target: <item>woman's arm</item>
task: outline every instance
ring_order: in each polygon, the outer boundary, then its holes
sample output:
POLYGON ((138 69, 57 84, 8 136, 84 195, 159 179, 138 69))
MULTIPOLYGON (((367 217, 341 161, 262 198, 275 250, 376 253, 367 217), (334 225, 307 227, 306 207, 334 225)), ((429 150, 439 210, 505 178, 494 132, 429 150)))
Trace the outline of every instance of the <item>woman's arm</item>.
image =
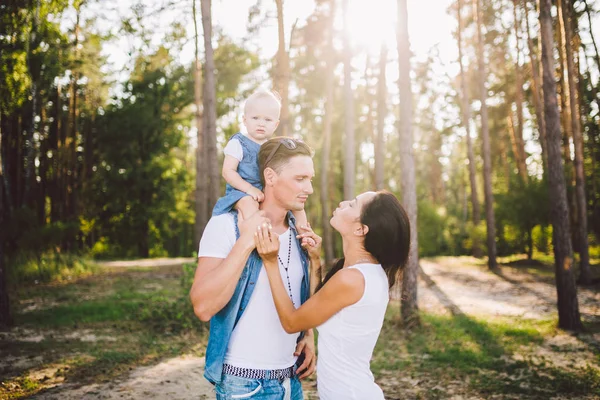
POLYGON ((271 231, 270 226, 263 224, 255 234, 257 250, 263 260, 263 264, 267 273, 275 305, 284 330, 289 333, 301 332, 319 326, 342 309, 359 301, 364 291, 364 278, 361 272, 353 269, 342 270, 335 274, 320 291, 313 296, 299 308, 295 309, 281 278, 277 257, 279 249, 279 242, 278 235, 271 231))
POLYGON ((353 269, 342 270, 337 273, 328 281, 326 285, 299 308, 295 309, 281 278, 278 264, 265 265, 275 305, 284 330, 288 333, 294 333, 317 327, 326 321, 342 309, 359 301, 364 291, 364 278, 361 272, 353 269))

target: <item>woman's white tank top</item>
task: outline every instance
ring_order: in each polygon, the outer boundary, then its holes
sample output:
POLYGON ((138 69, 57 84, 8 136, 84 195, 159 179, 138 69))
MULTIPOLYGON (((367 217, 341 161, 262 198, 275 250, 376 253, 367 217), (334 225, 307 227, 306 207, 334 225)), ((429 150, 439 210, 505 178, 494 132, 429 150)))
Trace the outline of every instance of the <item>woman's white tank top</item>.
POLYGON ((347 268, 357 269, 364 275, 365 287, 362 298, 356 303, 341 310, 318 328, 317 389, 321 400, 351 399, 356 400, 373 400, 384 399, 383 392, 375 382, 370 369, 370 363, 375 345, 380 333, 389 299, 388 280, 381 264, 358 264, 347 268))

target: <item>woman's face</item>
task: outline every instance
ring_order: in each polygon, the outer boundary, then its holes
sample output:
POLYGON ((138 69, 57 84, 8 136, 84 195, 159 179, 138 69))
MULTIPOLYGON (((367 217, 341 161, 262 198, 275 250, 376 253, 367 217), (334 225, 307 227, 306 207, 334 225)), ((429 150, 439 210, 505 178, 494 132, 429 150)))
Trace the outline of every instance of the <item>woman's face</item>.
POLYGON ((356 230, 361 228, 360 218, 363 207, 367 204, 376 196, 376 192, 366 192, 359 195, 354 199, 340 202, 338 207, 334 211, 330 223, 332 227, 342 234, 355 232, 356 230))

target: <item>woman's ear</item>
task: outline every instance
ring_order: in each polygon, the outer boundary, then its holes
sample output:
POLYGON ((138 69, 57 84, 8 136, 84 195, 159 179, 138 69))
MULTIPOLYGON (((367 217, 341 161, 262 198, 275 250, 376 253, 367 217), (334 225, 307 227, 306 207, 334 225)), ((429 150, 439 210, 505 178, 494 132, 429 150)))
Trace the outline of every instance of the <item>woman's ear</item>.
POLYGON ((364 236, 368 233, 369 229, 367 225, 361 224, 354 230, 354 234, 358 236, 364 236))

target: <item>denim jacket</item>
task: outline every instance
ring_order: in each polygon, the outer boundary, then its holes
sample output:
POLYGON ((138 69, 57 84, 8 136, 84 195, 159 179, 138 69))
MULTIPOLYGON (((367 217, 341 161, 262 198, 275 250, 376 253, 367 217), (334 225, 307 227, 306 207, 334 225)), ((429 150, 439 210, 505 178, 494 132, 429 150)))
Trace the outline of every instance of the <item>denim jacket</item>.
MULTIPOLYGON (((204 377, 213 384, 220 383, 224 361, 230 338, 233 331, 248 304, 251 297, 262 266, 262 260, 255 249, 249 257, 233 294, 228 304, 210 319, 210 326, 209 339, 206 354, 206 359, 204 377)), ((309 296, 308 254, 300 247, 300 241, 296 240, 301 258, 301 262, 304 273, 301 285, 301 302, 305 303, 309 296)), ((295 219, 292 213, 288 212, 288 221, 292 236, 296 237, 295 219)), ((237 211, 232 211, 237 239, 240 235, 237 224, 237 211)), ((300 338, 304 337, 302 332, 300 338)))

